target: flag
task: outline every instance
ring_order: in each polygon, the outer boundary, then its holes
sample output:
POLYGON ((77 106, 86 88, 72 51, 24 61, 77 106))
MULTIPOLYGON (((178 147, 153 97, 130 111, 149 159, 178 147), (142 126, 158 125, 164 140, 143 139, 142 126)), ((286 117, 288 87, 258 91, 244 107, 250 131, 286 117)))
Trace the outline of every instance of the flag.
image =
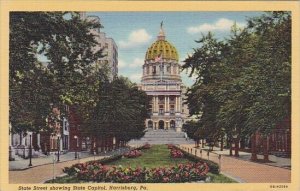
POLYGON ((155 62, 158 62, 162 60, 162 55, 160 54, 155 57, 155 62))

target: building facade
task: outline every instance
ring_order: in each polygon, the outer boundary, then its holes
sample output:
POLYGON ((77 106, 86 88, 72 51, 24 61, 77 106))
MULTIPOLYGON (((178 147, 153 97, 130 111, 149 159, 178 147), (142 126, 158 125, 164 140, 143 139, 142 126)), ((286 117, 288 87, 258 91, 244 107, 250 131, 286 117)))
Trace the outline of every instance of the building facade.
POLYGON ((166 37, 162 23, 156 40, 147 50, 143 67, 143 73, 140 88, 146 92, 150 99, 149 111, 150 117, 146 121, 146 127, 156 130, 157 129, 163 129, 167 130, 172 129, 177 131, 181 131, 183 122, 188 114, 188 110, 183 101, 185 91, 185 87, 182 82, 180 72, 179 56, 175 47, 165 39, 166 37))
MULTIPOLYGON (((94 36, 95 40, 97 41, 97 45, 93 47, 94 52, 101 50, 102 50, 103 57, 98 60, 98 63, 96 63, 96 69, 105 65, 108 66, 110 74, 109 73, 110 80, 113 80, 118 74, 118 48, 113 38, 107 37, 105 33, 100 31, 100 28, 95 28, 90 30, 90 31, 94 36)), ((82 13, 81 16, 82 19, 86 19, 87 21, 96 23, 101 24, 100 19, 98 16, 85 16, 87 15, 82 13)))

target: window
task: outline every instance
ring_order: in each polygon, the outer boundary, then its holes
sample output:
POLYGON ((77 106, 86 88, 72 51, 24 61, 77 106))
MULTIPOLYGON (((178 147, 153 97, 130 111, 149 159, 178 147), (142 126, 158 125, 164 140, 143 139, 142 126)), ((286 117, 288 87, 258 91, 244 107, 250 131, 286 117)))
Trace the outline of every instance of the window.
POLYGON ((156 66, 152 66, 152 72, 155 76, 156 72, 156 66))
POLYGON ((164 112, 163 105, 159 105, 159 115, 164 115, 164 112))
POLYGON ((171 66, 167 66, 167 72, 170 73, 171 73, 171 66))
POLYGON ((152 105, 149 105, 148 110, 148 114, 151 115, 152 115, 152 105))
POLYGON ((171 115, 175 114, 175 110, 174 107, 175 109, 174 105, 170 105, 170 113, 171 115))

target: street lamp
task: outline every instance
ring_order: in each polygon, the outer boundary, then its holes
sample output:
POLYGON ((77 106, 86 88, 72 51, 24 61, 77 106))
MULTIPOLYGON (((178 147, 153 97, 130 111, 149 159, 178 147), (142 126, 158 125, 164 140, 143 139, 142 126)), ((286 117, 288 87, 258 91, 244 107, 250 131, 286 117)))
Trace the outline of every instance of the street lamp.
POLYGON ((29 167, 33 166, 32 165, 32 147, 31 143, 32 137, 32 133, 30 133, 32 132, 28 133, 30 137, 30 141, 29 150, 29 167))
POLYGON ((57 145, 58 151, 57 149, 58 155, 57 154, 58 159, 57 157, 57 162, 60 162, 60 158, 59 160, 60 154, 60 135, 57 135, 57 143, 58 141, 57 145))
POLYGON ((76 141, 75 154, 75 159, 77 159, 77 152, 78 142, 78 138, 75 134, 74 138, 76 141))

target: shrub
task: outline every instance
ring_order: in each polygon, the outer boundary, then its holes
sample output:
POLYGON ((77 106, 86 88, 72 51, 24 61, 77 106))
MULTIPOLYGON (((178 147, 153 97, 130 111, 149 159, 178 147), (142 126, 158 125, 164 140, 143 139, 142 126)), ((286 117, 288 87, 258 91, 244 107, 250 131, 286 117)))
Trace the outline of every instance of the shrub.
POLYGON ((103 165, 97 161, 92 161, 94 162, 76 164, 69 168, 68 169, 70 173, 78 179, 88 181, 101 182, 132 183, 156 183, 179 182, 190 182, 194 181, 205 180, 207 174, 209 170, 209 166, 203 162, 183 164, 180 164, 176 166, 168 167, 162 167, 149 169, 143 168, 138 168, 134 169, 130 168, 125 168, 121 166, 117 167, 110 167, 103 165))
POLYGON ((210 170, 211 173, 215 174, 219 174, 220 172, 219 165, 216 163, 212 161, 200 158, 185 151, 177 147, 176 148, 180 150, 181 150, 186 158, 192 161, 197 163, 198 162, 204 162, 209 166, 210 170))
POLYGON ((171 149, 170 153, 172 158, 183 158, 184 156, 184 154, 178 149, 172 148, 174 149, 171 149))
POLYGON ((142 152, 138 150, 134 149, 136 150, 132 150, 124 154, 125 157, 130 158, 134 158, 138 157, 142 155, 142 152))

